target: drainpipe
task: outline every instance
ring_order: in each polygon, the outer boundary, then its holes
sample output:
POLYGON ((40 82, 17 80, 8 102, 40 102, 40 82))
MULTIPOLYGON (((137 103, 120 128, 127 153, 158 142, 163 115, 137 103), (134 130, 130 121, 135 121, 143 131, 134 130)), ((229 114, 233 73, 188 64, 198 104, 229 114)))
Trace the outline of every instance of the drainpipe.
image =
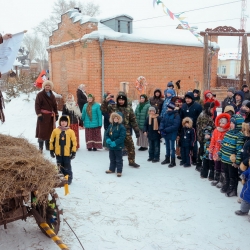
POLYGON ((105 39, 104 40, 104 36, 100 36, 99 38, 101 53, 101 75, 102 91, 102 99, 104 95, 104 53, 103 46, 102 46, 105 39))

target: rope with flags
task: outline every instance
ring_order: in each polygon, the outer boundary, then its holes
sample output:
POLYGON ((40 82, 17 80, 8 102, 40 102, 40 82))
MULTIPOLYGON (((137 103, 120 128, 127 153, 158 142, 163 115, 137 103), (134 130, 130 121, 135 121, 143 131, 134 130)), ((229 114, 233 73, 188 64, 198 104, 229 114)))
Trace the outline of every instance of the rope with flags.
POLYGON ((184 12, 176 14, 169 10, 161 0, 153 0, 153 4, 154 8, 156 3, 158 5, 161 4, 163 11, 166 15, 170 16, 170 18, 174 20, 175 17, 180 22, 183 29, 188 30, 197 38, 199 42, 203 43, 203 40, 201 35, 200 35, 196 32, 196 28, 190 26, 188 22, 183 20, 187 17, 181 17, 181 15, 186 12, 184 12))

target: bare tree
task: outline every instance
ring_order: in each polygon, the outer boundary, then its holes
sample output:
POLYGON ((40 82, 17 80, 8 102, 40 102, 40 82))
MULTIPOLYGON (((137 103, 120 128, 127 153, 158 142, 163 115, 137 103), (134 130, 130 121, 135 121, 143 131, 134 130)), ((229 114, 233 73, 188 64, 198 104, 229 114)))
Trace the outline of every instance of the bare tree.
POLYGON ((38 42, 39 44, 39 40, 37 36, 28 34, 25 34, 23 41, 23 44, 29 52, 29 59, 32 60, 36 57, 36 52, 37 54, 36 47, 38 42))
POLYGON ((75 0, 56 0, 54 4, 52 13, 51 14, 48 18, 43 20, 35 29, 35 31, 39 33, 48 38, 52 33, 53 30, 56 29, 58 24, 61 20, 61 15, 65 13, 67 11, 72 8, 77 7, 80 9, 82 14, 85 15, 94 16, 99 14, 100 10, 99 5, 95 4, 91 2, 83 2, 75 0))

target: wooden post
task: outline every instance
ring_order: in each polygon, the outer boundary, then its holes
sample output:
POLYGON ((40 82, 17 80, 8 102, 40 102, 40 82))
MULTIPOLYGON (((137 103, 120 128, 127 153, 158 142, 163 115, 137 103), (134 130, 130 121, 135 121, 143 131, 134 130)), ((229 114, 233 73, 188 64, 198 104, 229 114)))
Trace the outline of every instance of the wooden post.
POLYGON ((206 90, 208 89, 208 34, 206 33, 204 37, 204 42, 203 59, 203 83, 201 87, 201 91, 202 93, 206 90))
POLYGON ((240 90, 243 84, 244 69, 244 65, 245 59, 244 60, 245 56, 245 40, 243 35, 242 44, 241 58, 240 73, 240 86, 239 86, 240 88, 240 90))
POLYGON ((246 74, 246 83, 249 87, 249 64, 248 49, 248 45, 247 36, 246 33, 243 37, 245 48, 244 53, 245 51, 245 57, 244 55, 245 60, 246 74))

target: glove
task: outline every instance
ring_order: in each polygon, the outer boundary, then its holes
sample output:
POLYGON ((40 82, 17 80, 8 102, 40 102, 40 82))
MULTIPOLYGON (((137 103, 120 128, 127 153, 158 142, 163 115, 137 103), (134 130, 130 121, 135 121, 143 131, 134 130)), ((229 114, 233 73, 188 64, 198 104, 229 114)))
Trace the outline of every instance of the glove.
POLYGON ((140 136, 140 134, 138 133, 136 133, 136 138, 139 138, 140 136))
POLYGON ((213 157, 211 153, 209 153, 209 160, 213 160, 213 157))
POLYGON ((72 152, 70 158, 70 159, 74 159, 76 155, 76 152, 72 152))
POLYGON ((107 144, 110 144, 112 142, 110 138, 109 137, 106 141, 107 144))
POLYGON ((56 121, 58 121, 58 116, 55 117, 56 121))
POLYGON ((43 120, 43 116, 41 115, 42 116, 38 116, 38 120, 41 121, 43 120))
POLYGON ((115 141, 112 141, 110 144, 111 147, 116 147, 116 145, 115 141))
POLYGON ((55 158, 55 154, 53 150, 50 150, 50 156, 53 158, 55 158))

